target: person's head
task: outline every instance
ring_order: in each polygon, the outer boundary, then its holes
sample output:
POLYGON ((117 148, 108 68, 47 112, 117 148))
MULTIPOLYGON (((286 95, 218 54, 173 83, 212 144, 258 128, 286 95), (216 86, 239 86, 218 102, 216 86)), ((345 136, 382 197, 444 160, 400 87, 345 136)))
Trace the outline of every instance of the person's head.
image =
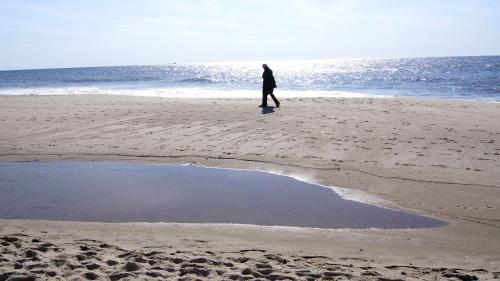
POLYGON ((269 68, 267 64, 262 64, 263 69, 268 70, 269 68))

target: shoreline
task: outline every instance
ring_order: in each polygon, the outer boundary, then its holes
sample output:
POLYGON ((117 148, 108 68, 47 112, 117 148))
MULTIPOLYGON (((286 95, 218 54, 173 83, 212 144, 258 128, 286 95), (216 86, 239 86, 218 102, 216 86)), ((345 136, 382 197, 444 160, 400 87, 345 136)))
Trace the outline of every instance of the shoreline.
POLYGON ((288 230, 272 230, 227 226, 132 224, 125 225, 93 224, 90 230, 85 223, 0 220, 0 236, 24 232, 30 236, 48 239, 54 243, 79 239, 99 239, 123 247, 144 248, 152 238, 159 245, 182 243, 176 235, 188 237, 196 249, 207 247, 213 251, 224 251, 226 242, 240 249, 257 246, 288 255, 299 253, 325 255, 335 260, 348 256, 361 258, 380 271, 389 263, 412 264, 422 266, 465 267, 469 270, 480 268, 500 272, 500 251, 491 245, 499 244, 500 213, 500 155, 499 103, 397 98, 386 99, 312 98, 284 99, 281 108, 263 115, 257 107, 258 99, 174 99, 114 96, 0 96, 0 161, 108 161, 174 164, 185 163, 214 167, 272 171, 328 186, 337 186, 348 192, 370 195, 366 200, 380 206, 394 208, 447 221, 450 225, 436 229, 413 230, 312 230, 301 234, 288 230), (140 236, 127 242, 128 231, 132 225, 140 236), (211 237, 210 247, 193 241, 204 236, 211 237), (151 228, 156 229, 165 235, 158 235, 151 228))
MULTIPOLYGON (((29 91, 32 89, 9 89, 3 91, 13 92, 17 94, 0 94, 0 97, 62 97, 66 96, 71 97, 101 97, 146 98, 155 98, 181 100, 259 100, 260 89, 256 88, 251 90, 232 90, 210 89, 188 88, 165 88, 165 90, 173 90, 175 94, 170 93, 170 96, 162 96, 158 93, 152 94, 136 94, 140 90, 134 89, 112 90, 119 93, 89 93, 67 94, 68 88, 48 88, 49 91, 57 90, 63 92, 60 94, 34 94, 30 93, 18 94, 25 90, 29 91), (188 91, 197 92, 198 95, 191 95, 188 91), (225 92, 230 93, 227 95, 218 95, 214 93, 220 94, 225 92), (202 91, 206 95, 199 95, 202 91), (118 92, 130 92, 125 94, 118 92), (237 97, 235 93, 241 94, 237 97)), ((459 98, 453 97, 451 98, 435 96, 403 96, 367 93, 341 90, 337 91, 333 91, 319 90, 315 91, 291 90, 279 90, 276 92, 281 98, 290 99, 307 99, 312 98, 335 99, 373 99, 400 100, 416 101, 421 100, 425 101, 446 102, 479 103, 485 103, 500 104, 500 100, 459 98)))

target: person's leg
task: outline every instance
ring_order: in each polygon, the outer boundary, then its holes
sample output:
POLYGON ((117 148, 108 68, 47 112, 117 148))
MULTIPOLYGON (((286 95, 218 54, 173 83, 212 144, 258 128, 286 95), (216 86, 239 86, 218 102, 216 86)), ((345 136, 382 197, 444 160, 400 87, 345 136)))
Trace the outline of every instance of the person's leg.
POLYGON ((273 100, 275 103, 277 108, 279 108, 280 104, 280 103, 277 99, 273 93, 273 90, 271 90, 270 95, 273 100))
POLYGON ((263 88, 262 93, 262 101, 261 106, 267 106, 267 96, 268 94, 265 88, 264 90, 263 88))

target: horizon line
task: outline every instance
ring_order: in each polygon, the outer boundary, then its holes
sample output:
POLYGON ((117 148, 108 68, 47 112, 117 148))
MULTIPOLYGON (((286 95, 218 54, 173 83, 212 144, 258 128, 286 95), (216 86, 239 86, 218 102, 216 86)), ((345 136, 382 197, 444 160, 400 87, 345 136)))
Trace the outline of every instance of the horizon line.
POLYGON ((86 68, 95 68, 118 67, 147 66, 161 66, 170 65, 209 64, 239 63, 260 62, 272 62, 295 61, 317 61, 340 60, 360 60, 364 59, 369 60, 385 59, 389 59, 432 58, 442 58, 465 57, 491 57, 500 56, 500 54, 488 54, 486 55, 459 55, 441 56, 437 55, 435 56, 405 56, 383 57, 350 57, 328 58, 321 58, 307 59, 303 58, 279 59, 263 59, 241 60, 214 61, 198 62, 173 62, 154 64, 134 64, 112 65, 77 66, 59 67, 50 67, 30 68, 26 68, 0 69, 0 72, 15 71, 47 70, 73 69, 86 68))

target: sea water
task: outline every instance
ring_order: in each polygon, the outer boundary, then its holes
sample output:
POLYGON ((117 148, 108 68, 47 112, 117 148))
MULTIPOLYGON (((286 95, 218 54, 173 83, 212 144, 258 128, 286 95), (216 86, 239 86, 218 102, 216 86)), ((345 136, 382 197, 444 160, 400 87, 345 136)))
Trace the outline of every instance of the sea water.
POLYGON ((21 70, 0 71, 0 95, 62 95, 85 94, 109 94, 190 98, 196 97, 213 98, 259 98, 261 85, 262 63, 267 63, 273 69, 278 87, 275 94, 282 97, 404 97, 458 99, 488 101, 500 101, 500 56, 479 56, 475 57, 441 57, 419 58, 306 60, 233 62, 223 63, 171 63, 162 65, 97 67, 53 69, 21 70))

